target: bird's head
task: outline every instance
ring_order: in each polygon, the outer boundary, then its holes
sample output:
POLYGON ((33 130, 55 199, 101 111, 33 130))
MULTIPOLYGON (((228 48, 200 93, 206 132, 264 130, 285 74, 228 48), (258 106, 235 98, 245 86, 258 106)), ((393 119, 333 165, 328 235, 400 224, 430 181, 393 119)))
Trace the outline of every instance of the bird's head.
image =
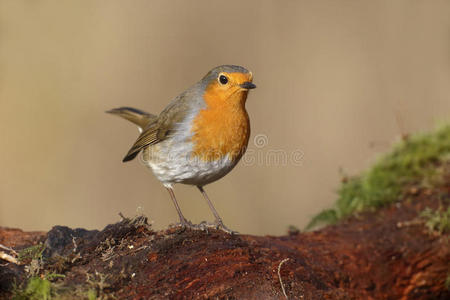
POLYGON ((205 89, 204 94, 204 98, 209 106, 234 105, 244 105, 249 90, 257 87, 252 83, 253 73, 242 67, 233 65, 224 65, 212 69, 202 80, 205 89))

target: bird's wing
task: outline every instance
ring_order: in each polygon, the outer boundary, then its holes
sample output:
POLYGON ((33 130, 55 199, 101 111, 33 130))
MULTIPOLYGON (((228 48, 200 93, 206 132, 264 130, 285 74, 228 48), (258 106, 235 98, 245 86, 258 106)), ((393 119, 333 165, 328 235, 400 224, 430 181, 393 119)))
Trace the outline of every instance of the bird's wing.
POLYGON ((161 113, 156 121, 147 125, 144 129, 123 160, 124 163, 135 158, 142 149, 147 146, 156 144, 168 138, 172 134, 174 134, 174 130, 177 124, 181 123, 185 118, 189 111, 189 107, 186 102, 183 94, 178 97, 161 113))

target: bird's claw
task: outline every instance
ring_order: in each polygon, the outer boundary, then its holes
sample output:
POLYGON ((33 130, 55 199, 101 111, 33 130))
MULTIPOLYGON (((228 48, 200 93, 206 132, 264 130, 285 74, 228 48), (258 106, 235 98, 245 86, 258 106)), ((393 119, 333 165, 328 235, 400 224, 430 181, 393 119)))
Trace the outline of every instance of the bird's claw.
POLYGON ((208 229, 213 229, 220 230, 227 233, 231 235, 235 235, 240 234, 237 232, 232 230, 225 226, 221 220, 216 220, 215 222, 211 223, 204 221, 198 224, 194 224, 191 222, 187 220, 183 220, 180 222, 175 224, 175 227, 180 227, 183 231, 187 229, 194 230, 199 230, 204 231, 208 233, 208 229))
POLYGON ((209 223, 204 221, 199 224, 200 227, 205 229, 201 229, 203 230, 207 229, 206 230, 206 232, 208 228, 212 228, 214 229, 223 231, 231 235, 236 235, 239 233, 237 232, 232 230, 225 226, 221 220, 217 220, 213 223, 209 223))

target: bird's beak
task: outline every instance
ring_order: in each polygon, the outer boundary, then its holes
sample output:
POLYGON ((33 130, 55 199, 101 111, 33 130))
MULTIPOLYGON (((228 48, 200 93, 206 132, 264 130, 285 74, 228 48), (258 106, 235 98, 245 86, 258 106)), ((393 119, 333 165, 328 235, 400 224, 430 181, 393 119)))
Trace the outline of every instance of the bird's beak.
POLYGON ((247 90, 256 88, 256 85, 251 82, 245 82, 239 85, 242 88, 247 90))

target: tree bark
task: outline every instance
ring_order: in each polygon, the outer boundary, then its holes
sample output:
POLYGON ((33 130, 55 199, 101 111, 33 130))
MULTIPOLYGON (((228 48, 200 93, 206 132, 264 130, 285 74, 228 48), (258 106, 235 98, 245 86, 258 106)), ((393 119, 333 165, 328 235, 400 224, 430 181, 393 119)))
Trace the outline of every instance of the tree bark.
MULTIPOLYGON (((176 227, 157 232, 153 231, 144 216, 125 220, 109 226, 100 232, 57 226, 47 233, 29 233, 14 229, 0 228, 0 243, 18 250, 42 241, 45 245, 40 274, 58 273, 66 276, 55 280, 55 285, 66 289, 56 288, 51 293, 62 295, 72 294, 87 297, 87 290, 93 290, 98 297, 108 298, 114 296, 120 299, 205 299, 209 298, 246 299, 450 299, 450 293, 445 284, 450 268, 450 250, 448 234, 439 234, 428 230, 418 214, 427 207, 435 209, 450 201, 450 179, 445 184, 432 190, 412 188, 402 201, 376 211, 364 213, 334 225, 312 232, 300 233, 292 232, 288 235, 279 237, 269 236, 231 235, 215 230, 209 232, 185 230, 176 227)), ((23 268, 31 263, 31 258, 20 265, 5 263, 0 265, 0 297, 12 296, 11 287, 13 280, 26 285, 27 275, 23 268)))

